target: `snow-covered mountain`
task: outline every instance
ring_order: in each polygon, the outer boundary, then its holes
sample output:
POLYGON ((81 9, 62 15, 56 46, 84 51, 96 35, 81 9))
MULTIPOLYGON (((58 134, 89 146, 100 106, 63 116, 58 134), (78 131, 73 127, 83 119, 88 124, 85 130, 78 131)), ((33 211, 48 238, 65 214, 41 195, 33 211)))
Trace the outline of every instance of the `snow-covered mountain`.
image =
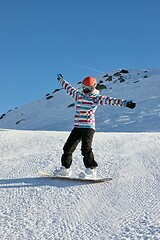
MULTIPOLYGON (((96 127, 97 131, 106 132, 153 132, 160 130, 160 93, 159 95, 160 87, 160 70, 131 70, 121 69, 121 70, 110 72, 97 77, 98 83, 97 88, 101 90, 100 94, 123 99, 134 100, 137 104, 136 108, 132 110, 131 109, 111 106, 99 106, 96 115, 96 127)), ((41 99, 7 112, 0 117, 0 128, 30 130, 51 130, 58 131, 65 130, 67 131, 72 129, 75 109, 74 104, 74 100, 68 96, 61 87, 59 89, 55 89, 52 93, 48 93, 45 97, 41 99)), ((82 85, 77 83, 74 87, 80 89, 82 85)), ((69 82, 70 82, 70 79, 65 79, 69 82)))
MULTIPOLYGON (((99 166, 97 170, 97 177, 112 177, 112 182, 94 184, 83 182, 56 180, 44 178, 38 175, 37 170, 52 172, 55 168, 60 166, 60 162, 63 146, 73 126, 74 102, 62 89, 55 90, 44 98, 13 110, 1 116, 0 125, 0 239, 5 240, 130 240, 160 240, 160 169, 159 165, 160 155, 160 126, 159 122, 160 112, 160 96, 159 92, 160 80, 160 70, 130 71, 124 69, 98 77, 98 88, 103 89, 101 94, 121 98, 133 99, 137 103, 137 107, 133 109, 110 106, 99 106, 96 117, 97 129, 93 142, 93 151, 99 166)), ((81 153, 81 146, 79 145, 73 155, 72 173, 76 177, 84 168, 81 153)), ((80 83, 75 86, 80 89, 80 83)))

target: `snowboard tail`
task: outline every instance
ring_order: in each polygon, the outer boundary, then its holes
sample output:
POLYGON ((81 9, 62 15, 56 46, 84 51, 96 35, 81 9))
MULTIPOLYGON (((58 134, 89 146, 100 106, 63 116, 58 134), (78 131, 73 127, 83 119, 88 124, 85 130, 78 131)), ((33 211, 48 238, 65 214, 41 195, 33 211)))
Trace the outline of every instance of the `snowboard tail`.
POLYGON ((62 176, 55 176, 49 173, 42 171, 38 171, 38 174, 44 177, 49 178, 63 180, 78 181, 82 181, 96 183, 104 182, 108 182, 112 180, 112 178, 81 178, 70 176, 72 177, 62 176))

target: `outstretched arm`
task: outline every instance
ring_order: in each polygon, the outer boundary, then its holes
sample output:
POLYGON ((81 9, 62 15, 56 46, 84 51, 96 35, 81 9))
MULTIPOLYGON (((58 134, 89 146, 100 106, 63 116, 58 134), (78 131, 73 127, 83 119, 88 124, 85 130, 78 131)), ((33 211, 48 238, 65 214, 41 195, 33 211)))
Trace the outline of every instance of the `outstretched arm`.
POLYGON ((122 106, 130 108, 132 108, 132 109, 136 107, 136 103, 135 103, 131 100, 124 100, 110 97, 106 96, 104 96, 100 95, 98 99, 99 103, 97 104, 104 105, 109 105, 107 104, 115 106, 119 106, 123 107, 122 106))
POLYGON ((62 75, 63 74, 57 74, 57 78, 60 83, 61 84, 63 89, 72 97, 76 100, 77 100, 78 91, 67 82, 62 75))

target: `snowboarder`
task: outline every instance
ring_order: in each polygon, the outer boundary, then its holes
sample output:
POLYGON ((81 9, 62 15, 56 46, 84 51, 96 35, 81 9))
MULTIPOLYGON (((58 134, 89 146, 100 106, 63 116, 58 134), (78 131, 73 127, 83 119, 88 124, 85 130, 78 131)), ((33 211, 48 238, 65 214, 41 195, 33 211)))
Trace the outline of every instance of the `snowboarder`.
POLYGON ((92 151, 92 144, 93 136, 95 132, 95 112, 98 105, 107 105, 122 106, 134 109, 137 104, 132 101, 123 100, 106 96, 102 96, 96 88, 97 82, 95 78, 90 76, 85 78, 82 83, 82 91, 77 90, 68 83, 61 74, 58 74, 57 77, 58 80, 62 86, 62 87, 69 95, 75 99, 76 103, 76 111, 74 119, 74 127, 69 136, 63 148, 63 154, 61 158, 61 165, 60 169, 55 169, 54 175, 69 176, 71 175, 72 154, 76 148, 79 142, 82 142, 81 148, 81 152, 83 156, 83 160, 85 168, 84 173, 80 173, 80 177, 84 177, 88 175, 92 177, 96 177, 96 169, 98 165, 94 158, 94 155, 92 151))

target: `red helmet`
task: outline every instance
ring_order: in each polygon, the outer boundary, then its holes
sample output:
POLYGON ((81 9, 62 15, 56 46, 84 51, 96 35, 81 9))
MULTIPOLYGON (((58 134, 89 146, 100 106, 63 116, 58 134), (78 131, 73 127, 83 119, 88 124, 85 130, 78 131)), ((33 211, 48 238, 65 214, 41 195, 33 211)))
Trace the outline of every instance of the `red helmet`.
POLYGON ((92 86, 96 87, 97 83, 96 79, 94 77, 88 76, 90 77, 86 77, 83 81, 83 83, 82 81, 83 85, 88 86, 92 86))

